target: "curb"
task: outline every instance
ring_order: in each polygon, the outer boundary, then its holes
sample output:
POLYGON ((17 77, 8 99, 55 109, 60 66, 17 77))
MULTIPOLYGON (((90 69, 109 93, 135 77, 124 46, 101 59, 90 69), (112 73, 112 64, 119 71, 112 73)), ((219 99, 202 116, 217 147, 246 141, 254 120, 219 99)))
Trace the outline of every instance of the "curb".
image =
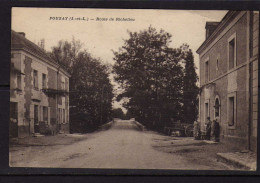
POLYGON ((217 161, 221 161, 225 163, 229 164, 238 168, 244 169, 247 170, 256 171, 256 163, 247 163, 236 158, 231 156, 231 154, 235 154, 233 153, 217 153, 217 161))

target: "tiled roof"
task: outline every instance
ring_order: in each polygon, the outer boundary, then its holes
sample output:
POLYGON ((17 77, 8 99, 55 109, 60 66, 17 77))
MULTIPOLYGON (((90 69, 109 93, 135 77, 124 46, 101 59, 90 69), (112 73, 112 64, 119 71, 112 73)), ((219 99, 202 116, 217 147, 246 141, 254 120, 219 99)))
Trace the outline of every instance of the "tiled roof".
POLYGON ((25 38, 24 36, 12 30, 11 35, 11 48, 14 49, 26 49, 37 55, 42 57, 48 60, 49 61, 56 63, 45 51, 34 43, 25 38))
POLYGON ((65 67, 59 64, 48 55, 45 50, 36 45, 36 44, 25 38, 26 37, 12 30, 11 33, 11 49, 22 49, 27 50, 34 54, 43 58, 49 61, 50 62, 55 64, 62 68, 66 73, 67 71, 65 67))

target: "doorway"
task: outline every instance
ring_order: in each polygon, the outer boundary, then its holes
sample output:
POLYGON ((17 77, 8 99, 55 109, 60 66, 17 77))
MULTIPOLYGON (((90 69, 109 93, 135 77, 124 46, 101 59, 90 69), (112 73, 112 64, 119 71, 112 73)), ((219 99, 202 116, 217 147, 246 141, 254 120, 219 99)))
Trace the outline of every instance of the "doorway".
POLYGON ((38 110, 38 105, 34 105, 34 133, 39 133, 39 125, 38 110))
POLYGON ((10 102, 10 111, 9 126, 9 136, 12 138, 18 137, 18 103, 16 102, 10 102))

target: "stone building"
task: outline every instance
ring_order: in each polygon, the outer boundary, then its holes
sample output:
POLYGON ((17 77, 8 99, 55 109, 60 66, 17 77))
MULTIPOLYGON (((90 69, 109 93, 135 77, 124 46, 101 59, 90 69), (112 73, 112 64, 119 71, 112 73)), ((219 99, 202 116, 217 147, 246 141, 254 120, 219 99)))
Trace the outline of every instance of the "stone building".
POLYGON ((67 71, 49 57, 47 53, 40 47, 25 38, 25 34, 11 31, 11 57, 10 80, 10 116, 9 131, 10 137, 23 137, 38 134, 36 133, 45 134, 51 134, 53 135, 59 132, 69 132, 69 78, 70 76, 67 71))
POLYGON ((205 131, 205 126, 206 118, 209 117, 213 120, 218 119, 220 126, 220 134, 221 140, 236 144, 241 150, 248 149, 254 151, 257 149, 257 134, 258 112, 258 64, 259 20, 259 12, 245 11, 229 11, 220 22, 206 22, 206 39, 198 49, 197 52, 200 57, 200 82, 199 119, 201 123, 201 129, 205 131))

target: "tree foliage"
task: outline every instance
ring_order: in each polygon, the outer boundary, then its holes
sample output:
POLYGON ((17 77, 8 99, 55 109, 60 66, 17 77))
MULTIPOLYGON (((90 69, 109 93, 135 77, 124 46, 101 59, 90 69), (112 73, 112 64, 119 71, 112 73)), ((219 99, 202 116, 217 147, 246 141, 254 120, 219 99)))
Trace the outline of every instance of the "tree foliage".
POLYGON ((125 115, 122 109, 120 108, 115 108, 117 109, 113 109, 112 112, 112 117, 115 118, 125 119, 125 115))
POLYGON ((199 89, 197 85, 196 84, 198 80, 198 78, 197 74, 195 70, 196 68, 194 64, 194 57, 192 52, 187 45, 183 45, 184 55, 184 61, 185 65, 184 69, 183 88, 183 120, 186 122, 193 122, 197 119, 198 113, 198 95, 199 89))
POLYGON ((106 123, 111 117, 113 90, 112 84, 110 83, 109 76, 109 66, 102 64, 100 60, 92 57, 86 50, 81 51, 82 44, 74 39, 70 42, 66 41, 60 41, 57 46, 52 48, 52 52, 49 54, 52 58, 62 65, 67 68, 67 69, 71 75, 70 82, 70 91, 69 95, 70 99, 70 125, 72 132, 84 132, 95 129, 100 125, 106 123))
POLYGON ((172 121, 182 120, 183 116, 183 102, 184 76, 185 76, 183 67, 184 59, 188 58, 184 47, 176 48, 171 48, 169 45, 171 41, 171 35, 163 30, 157 32, 156 29, 150 26, 147 30, 136 32, 129 32, 130 39, 124 41, 124 45, 117 51, 114 51, 114 57, 115 63, 113 67, 113 71, 115 74, 115 80, 124 88, 124 92, 117 97, 118 101, 127 96, 129 102, 125 103, 124 106, 142 123, 151 128, 161 129, 165 126, 169 126, 172 121))

